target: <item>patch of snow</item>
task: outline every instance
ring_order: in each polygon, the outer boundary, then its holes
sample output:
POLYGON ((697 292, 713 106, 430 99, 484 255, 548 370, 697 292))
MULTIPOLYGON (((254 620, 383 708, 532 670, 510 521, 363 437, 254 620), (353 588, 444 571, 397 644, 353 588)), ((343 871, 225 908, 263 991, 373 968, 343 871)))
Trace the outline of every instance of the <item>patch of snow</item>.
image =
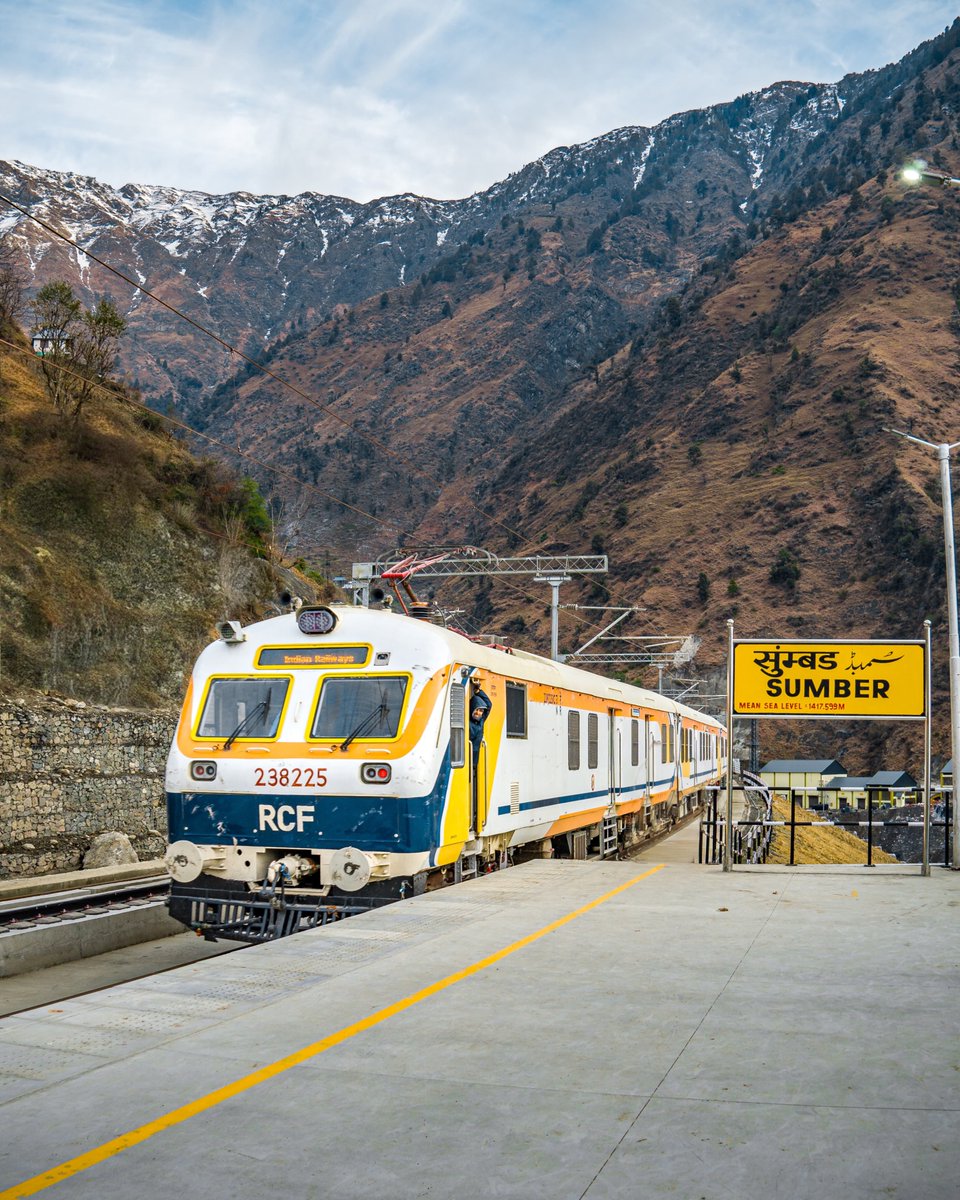
POLYGON ((399 285, 404 287, 405 283, 405 264, 401 264, 399 275, 399 285))
POLYGON ((654 146, 656 138, 652 131, 649 135, 647 144, 641 154, 639 163, 634 169, 633 185, 635 189, 639 185, 643 178, 649 156, 654 146))
POLYGON ((205 299, 207 298, 208 286, 198 286, 197 290, 200 296, 205 299))
POLYGON ((71 248, 71 251, 76 260, 81 283, 86 285, 86 275, 88 274, 90 266, 90 261, 85 253, 79 249, 71 248))
POLYGON ((437 231, 436 242, 438 248, 444 245, 449 231, 449 227, 437 231))

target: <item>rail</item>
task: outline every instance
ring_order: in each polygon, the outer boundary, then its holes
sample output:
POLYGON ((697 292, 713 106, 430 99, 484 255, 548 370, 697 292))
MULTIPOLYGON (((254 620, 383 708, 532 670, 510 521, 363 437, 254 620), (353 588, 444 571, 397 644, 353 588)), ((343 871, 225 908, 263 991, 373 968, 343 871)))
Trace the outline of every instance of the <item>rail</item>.
POLYGON ((169 876, 162 874, 141 879, 110 884, 92 885, 66 892, 40 893, 0 902, 0 932, 10 932, 42 924, 49 925, 82 916, 101 915, 113 908, 164 901, 169 894, 169 876))

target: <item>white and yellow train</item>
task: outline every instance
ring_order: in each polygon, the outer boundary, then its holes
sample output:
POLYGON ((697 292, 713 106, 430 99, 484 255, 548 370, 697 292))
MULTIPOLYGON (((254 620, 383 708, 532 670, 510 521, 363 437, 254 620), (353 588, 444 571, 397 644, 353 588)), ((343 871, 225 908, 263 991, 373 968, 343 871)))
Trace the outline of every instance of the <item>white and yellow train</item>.
POLYGON ((229 622, 196 662, 168 761, 166 782, 171 843, 166 856, 174 882, 170 910, 183 922, 210 935, 257 939, 301 928, 300 917, 340 899, 370 903, 405 896, 529 855, 557 854, 579 857, 629 844, 689 811, 725 770, 726 732, 716 719, 654 693, 520 651, 484 645, 424 620, 366 608, 311 606, 241 628, 229 622), (472 748, 468 719, 474 689, 479 686, 491 702, 476 752, 472 748))

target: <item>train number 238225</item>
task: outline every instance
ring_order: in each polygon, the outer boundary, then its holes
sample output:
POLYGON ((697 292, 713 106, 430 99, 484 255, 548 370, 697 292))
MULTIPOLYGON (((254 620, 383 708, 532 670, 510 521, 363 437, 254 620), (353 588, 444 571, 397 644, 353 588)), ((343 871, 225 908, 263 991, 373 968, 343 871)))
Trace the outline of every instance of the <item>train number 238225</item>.
POLYGON ((322 788, 327 785, 327 777, 325 768, 304 767, 280 767, 256 767, 255 772, 255 787, 303 787, 322 788))

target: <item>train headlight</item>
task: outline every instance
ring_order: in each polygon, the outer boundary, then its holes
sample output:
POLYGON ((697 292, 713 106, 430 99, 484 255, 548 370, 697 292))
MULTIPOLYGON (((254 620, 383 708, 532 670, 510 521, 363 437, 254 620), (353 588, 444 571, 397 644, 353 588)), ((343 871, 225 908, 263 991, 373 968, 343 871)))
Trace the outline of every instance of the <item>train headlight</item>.
POLYGON ((301 632, 305 634, 328 634, 334 629, 337 623, 337 617, 330 609, 322 607, 301 607, 297 613, 297 623, 301 632))
POLYGON ((197 760, 190 763, 190 775, 192 779, 200 781, 211 781, 215 779, 217 774, 217 766, 216 762, 207 760, 197 760))
POLYGON ((392 776, 392 771, 390 765, 382 763, 366 763, 361 766, 361 778, 364 783, 382 785, 389 783, 392 776))

